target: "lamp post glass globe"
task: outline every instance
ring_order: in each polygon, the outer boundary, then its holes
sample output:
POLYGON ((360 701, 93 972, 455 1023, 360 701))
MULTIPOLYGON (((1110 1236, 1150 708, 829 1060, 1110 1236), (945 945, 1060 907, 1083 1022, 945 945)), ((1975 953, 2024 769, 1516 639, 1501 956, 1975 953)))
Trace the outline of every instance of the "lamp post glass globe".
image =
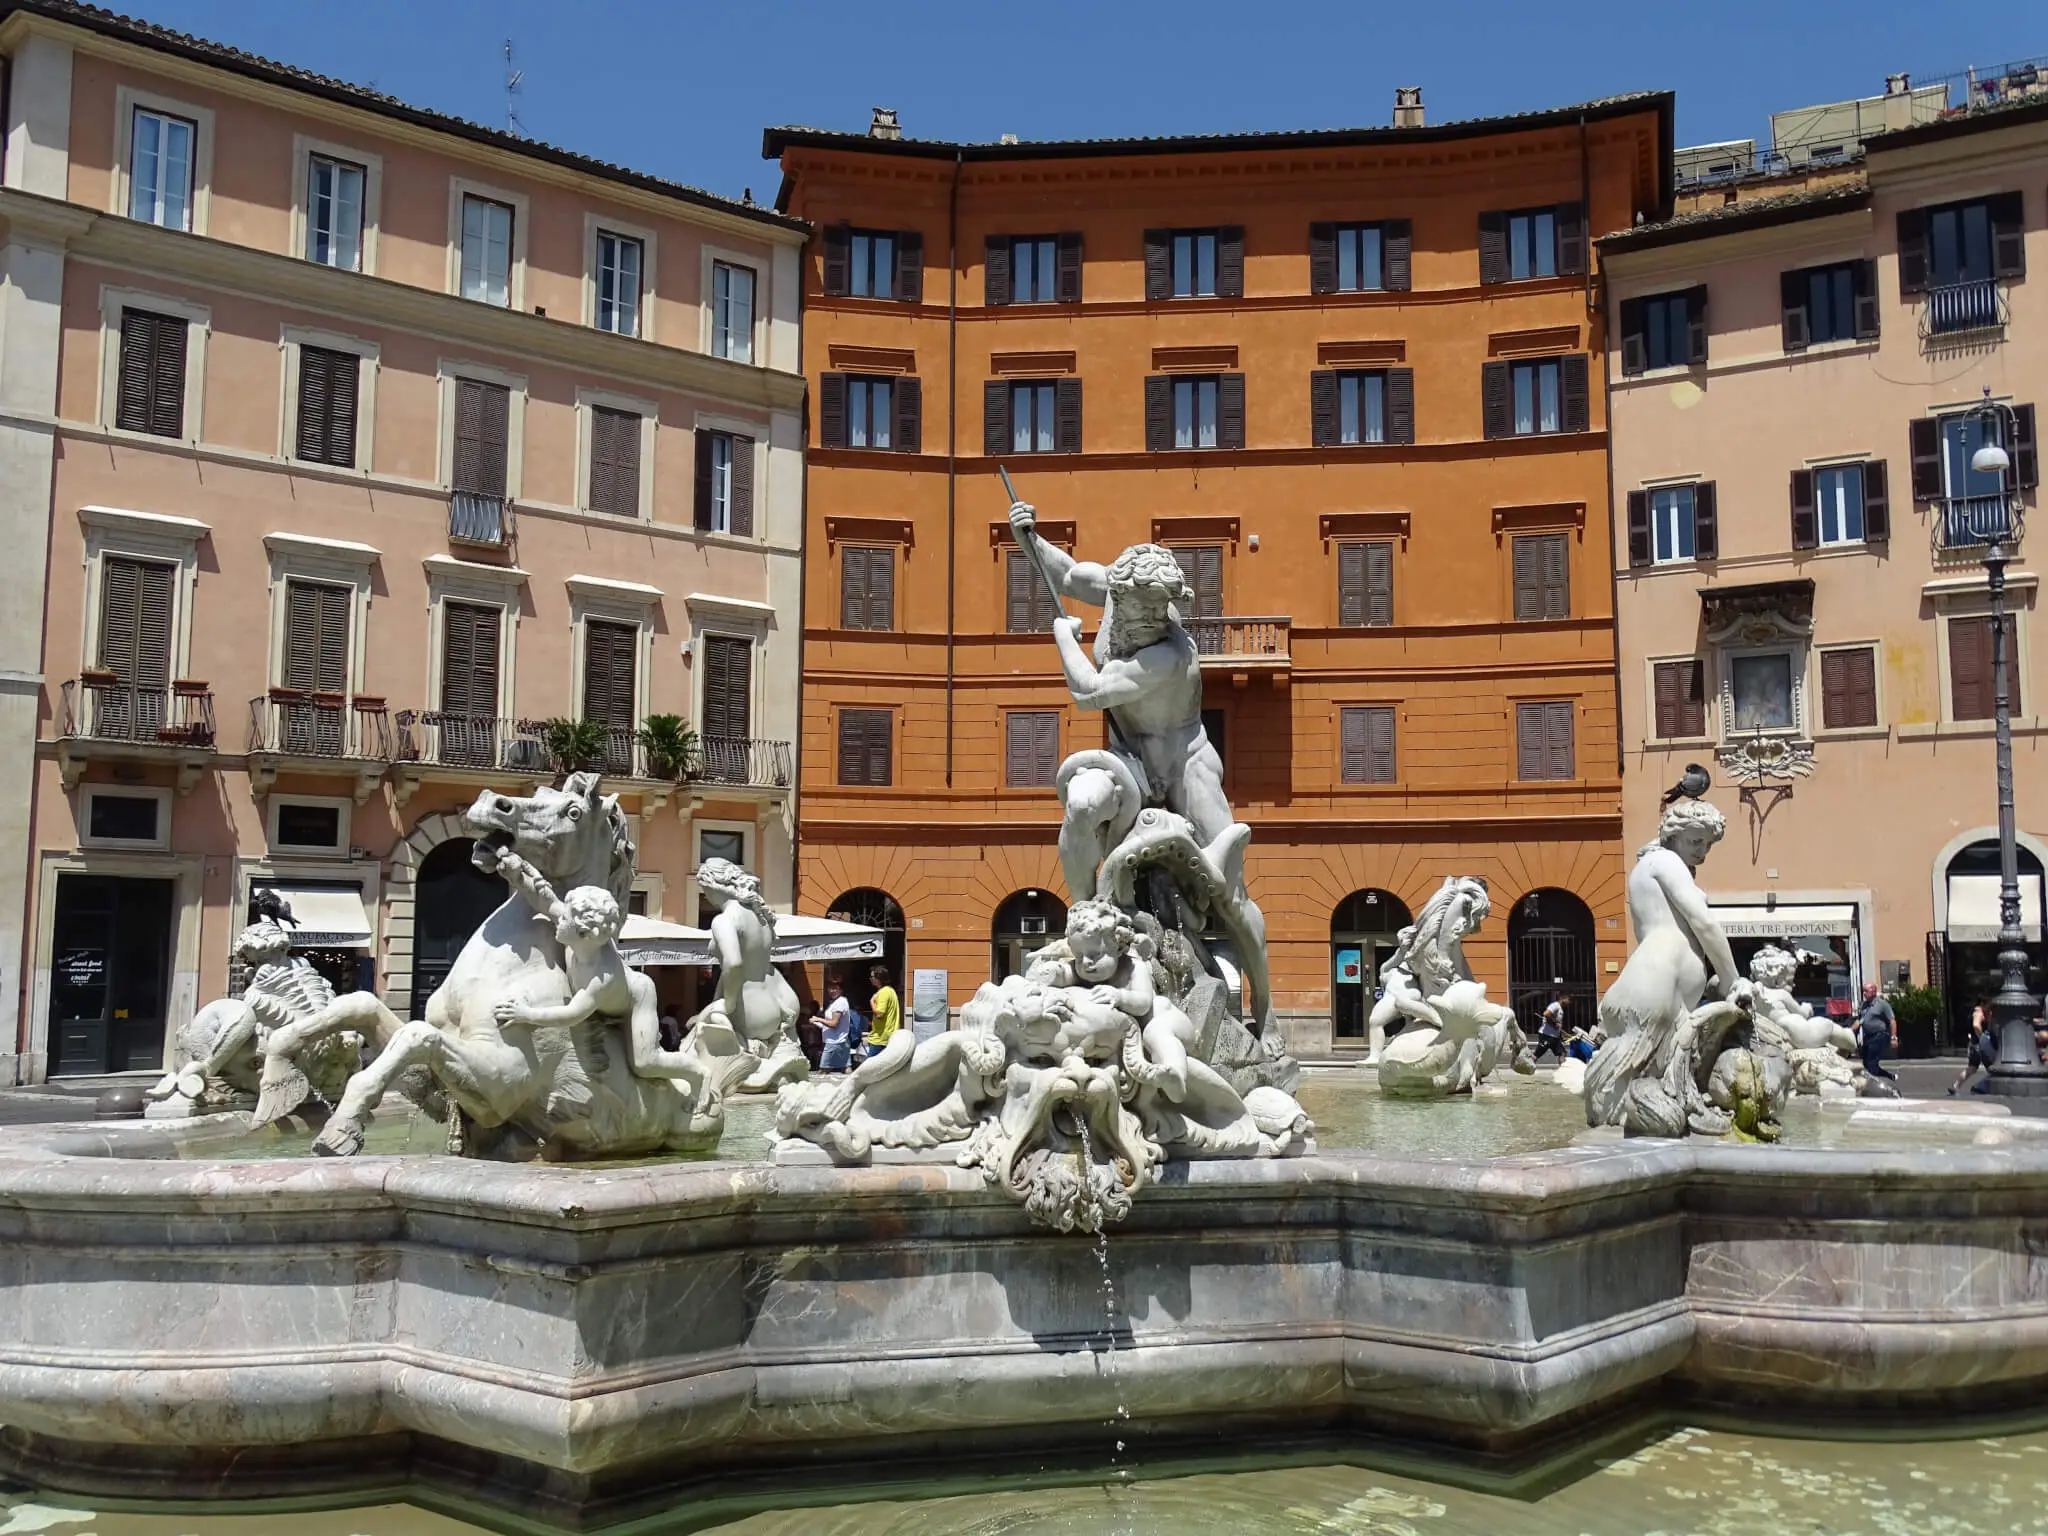
POLYGON ((1970 466, 1974 472, 2002 474, 2010 468, 2010 458, 2006 451, 1995 442, 1987 442, 1973 453, 1970 466))

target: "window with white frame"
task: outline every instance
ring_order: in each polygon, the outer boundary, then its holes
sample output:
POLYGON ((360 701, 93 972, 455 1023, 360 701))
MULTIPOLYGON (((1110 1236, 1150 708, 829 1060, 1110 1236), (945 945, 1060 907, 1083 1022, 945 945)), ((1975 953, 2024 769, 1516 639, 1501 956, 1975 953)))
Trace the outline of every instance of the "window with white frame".
POLYGON ((171 790, 162 788, 87 785, 80 794, 79 835, 81 845, 161 850, 169 847, 172 810, 171 790))
POLYGON ((505 204, 465 193, 462 203, 460 296, 503 307, 509 306, 513 229, 513 209, 505 204))
POLYGON ((1865 536, 1864 511, 1864 473, 1862 464, 1853 463, 1817 469, 1814 476, 1818 543, 1823 546, 1863 543, 1865 536))
POLYGON ((315 152, 308 161, 305 258, 311 261, 349 271, 361 270, 366 174, 365 167, 315 152))
POLYGON ((193 181, 197 126, 187 119, 139 106, 132 111, 129 213, 132 218, 174 229, 191 230, 193 181))
POLYGON ((747 835, 743 829, 707 826, 700 826, 698 830, 699 852, 699 864, 711 858, 722 858, 742 868, 747 868, 747 835))
POLYGON ((1653 537, 1653 555, 1656 563, 1686 563, 1696 559, 1695 487, 1689 484, 1654 489, 1650 496, 1653 537))
POLYGON ((710 458, 710 531, 723 533, 731 531, 732 494, 735 440, 731 434, 720 432, 701 433, 699 441, 708 443, 710 458))
POLYGON ((755 274, 751 268, 721 261, 713 266, 713 348, 715 356, 744 363, 752 362, 755 274))
POLYGON ((644 247, 639 239, 600 229, 597 235, 595 323, 598 329, 628 336, 639 336, 644 247))
POLYGON ((292 797, 272 795, 269 801, 269 844, 274 851, 295 853, 346 854, 349 848, 351 803, 348 799, 320 797, 292 797))

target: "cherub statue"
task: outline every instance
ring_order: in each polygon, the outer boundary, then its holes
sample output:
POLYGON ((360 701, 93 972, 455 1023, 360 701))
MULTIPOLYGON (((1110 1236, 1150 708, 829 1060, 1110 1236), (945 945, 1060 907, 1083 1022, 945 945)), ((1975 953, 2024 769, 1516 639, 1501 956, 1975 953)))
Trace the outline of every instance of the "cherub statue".
POLYGON ((1774 944, 1764 945, 1752 958, 1749 971, 1754 990, 1753 1018, 1758 1045, 1783 1057, 1790 1066, 1792 1093, 1818 1096, 1829 1093, 1832 1084, 1838 1096, 1854 1095, 1863 1076, 1856 1066, 1856 1042, 1851 1032, 1827 1018, 1815 1018, 1809 1005, 1799 1002, 1791 990, 1800 963, 1796 955, 1774 944))
POLYGON ((1025 975, 1046 991, 1045 1012, 1061 1025, 1054 1038, 1055 1059, 1076 1050, 1089 1061, 1111 1060, 1135 1025, 1141 1052, 1126 1058, 1142 1079, 1174 1103, 1182 1102, 1188 1091, 1189 1053, 1195 1043, 1194 1025, 1184 1011, 1156 989, 1154 941, 1129 916, 1106 900, 1079 901, 1069 910, 1065 937, 1039 950, 1025 975))

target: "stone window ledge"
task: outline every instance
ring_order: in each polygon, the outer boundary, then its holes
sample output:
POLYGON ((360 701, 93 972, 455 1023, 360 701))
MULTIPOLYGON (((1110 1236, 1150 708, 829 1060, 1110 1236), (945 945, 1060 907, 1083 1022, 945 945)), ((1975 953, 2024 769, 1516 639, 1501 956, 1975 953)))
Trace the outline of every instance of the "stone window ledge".
MULTIPOLYGON (((1900 741, 1986 739, 1995 737, 1995 725, 1991 720, 1900 725, 1896 730, 1900 741)), ((2048 718, 2036 716, 2017 719, 2012 722, 2011 732, 2014 737, 2048 735, 2048 718)))

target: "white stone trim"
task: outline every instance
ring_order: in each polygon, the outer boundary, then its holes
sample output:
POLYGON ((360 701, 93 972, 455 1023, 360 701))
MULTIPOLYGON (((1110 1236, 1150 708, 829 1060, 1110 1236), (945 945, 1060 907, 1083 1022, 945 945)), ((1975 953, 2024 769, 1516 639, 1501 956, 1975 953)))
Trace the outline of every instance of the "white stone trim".
POLYGON ((265 546, 274 554, 292 555, 309 559, 325 559, 365 568, 381 559, 381 551, 372 546, 352 541, 325 539, 307 535, 275 531, 264 535, 265 546))
POLYGON ((1665 746, 1680 742, 1705 742, 1713 738, 1712 721, 1702 718, 1703 734, 1699 737, 1665 737, 1658 734, 1656 687, 1657 666, 1689 661, 1696 662, 1700 668, 1703 710, 1703 718, 1709 708, 1718 708, 1718 697, 1711 675, 1711 657, 1695 651, 1652 655, 1644 659, 1642 681, 1645 712, 1642 735, 1643 742, 1648 745, 1665 746))
POLYGON ((1818 740, 1887 730, 1889 721, 1884 644, 1882 639, 1873 638, 1832 640, 1812 643, 1816 699, 1808 734, 1818 740), (1837 652, 1868 651, 1873 652, 1873 683, 1875 720, 1871 726, 1828 728, 1825 718, 1824 659, 1827 653, 1837 652))
MULTIPOLYGON (((1934 611, 1936 671, 1941 725, 1992 726, 1990 718, 1965 722, 1955 717, 1948 620, 1961 617, 1990 617, 1991 601, 1987 580, 1979 574, 1970 578, 1926 583, 1922 590, 1934 611)), ((2017 584, 2008 578, 2006 611, 2014 625, 2014 641, 2007 665, 2013 668, 2020 701, 2037 715, 2044 714, 2036 697, 2030 660, 2032 607, 2039 584, 2030 575, 2017 584)))
POLYGON ((531 214, 528 194, 459 176, 450 176, 449 185, 446 293, 461 298, 463 204, 466 197, 473 197, 511 207, 513 213, 508 280, 508 304, 491 308, 525 309, 527 255, 531 214))
POLYGON ((753 312, 750 323, 750 356, 741 366, 763 366, 768 338, 766 303, 771 276, 762 256, 723 248, 705 242, 700 248, 700 300, 699 349, 707 355, 714 355, 715 327, 715 304, 714 267, 718 263, 747 269, 754 278, 753 312))
POLYGON ((89 505, 78 512, 85 531, 85 581, 79 666, 96 668, 104 557, 110 553, 174 566, 171 666, 172 680, 188 677, 193 606, 198 574, 198 545, 212 534, 209 525, 191 519, 89 505))
POLYGON ((517 566, 497 566, 465 561, 446 555, 436 554, 425 557, 422 563, 431 584, 445 584, 451 594, 461 599, 465 596, 462 586, 469 583, 477 593, 480 601, 500 601, 504 594, 527 583, 530 573, 517 566))
POLYGON ((660 603, 664 596, 662 589, 644 584, 591 576, 578 573, 565 578, 564 585, 573 596, 596 603, 607 603, 629 607, 646 608, 660 603))
POLYGON ((654 631, 660 595, 656 589, 644 588, 622 592, 603 590, 607 588, 634 589, 635 583, 598 583, 589 578, 570 577, 567 584, 571 592, 572 641, 567 695, 573 717, 582 718, 587 712, 583 695, 587 626, 592 619, 632 625, 636 628, 635 663, 634 725, 643 722, 650 710, 654 631))
POLYGON ((306 253, 309 230, 310 159, 315 155, 360 166, 364 171, 364 182, 359 272, 365 275, 376 275, 381 213, 382 155, 346 144, 295 133, 292 146, 293 176, 290 240, 290 253, 302 260, 310 260, 306 253))
POLYGON ((652 521, 656 483, 655 461, 659 407, 656 401, 594 386, 579 386, 576 393, 577 458, 576 489, 576 511, 620 522, 619 514, 600 512, 591 505, 590 481, 594 446, 594 406, 638 415, 640 432, 637 511, 632 520, 642 522, 652 521))
POLYGON ((1739 659, 1783 655, 1789 660, 1792 723, 1788 726, 1768 728, 1761 733, 1769 736, 1795 738, 1809 735, 1812 714, 1807 676, 1813 643, 1807 638, 1786 637, 1755 645, 1714 645, 1715 689, 1719 718, 1718 743, 1725 745, 1753 739, 1757 732, 1738 732, 1734 719, 1733 682, 1734 663, 1739 659))
POLYGON ((401 1018, 409 1018, 413 985, 413 944, 416 916, 416 883, 419 867, 430 852, 444 842, 472 835, 458 812, 443 812, 424 815, 410 834, 393 848, 385 894, 387 903, 380 971, 381 994, 389 1008, 401 1018))
POLYGON ((68 196, 74 53, 70 41, 36 31, 16 42, 10 61, 11 69, 4 155, 5 185, 61 200, 68 196))
POLYGON ((280 412, 279 457, 296 465, 303 463, 296 456, 300 368, 303 347, 307 345, 356 355, 363 363, 358 372, 354 461, 353 466, 318 465, 314 467, 343 475, 353 473, 368 476, 373 464, 377 390, 381 351, 380 343, 338 332, 290 324, 281 327, 280 412))
POLYGON ((133 113, 138 108, 190 120, 195 126, 189 232, 200 236, 208 233, 216 115, 212 109, 124 84, 118 85, 115 92, 114 167, 110 182, 111 213, 127 218, 132 175, 133 113))
POLYGON ((211 323, 209 307, 149 291, 103 285, 100 290, 101 314, 99 392, 95 423, 125 440, 156 442, 174 441, 155 434, 131 432, 116 426, 120 357, 121 322, 123 309, 133 307, 184 318, 188 326, 180 440, 193 444, 203 435, 203 403, 211 323))
POLYGON ((497 715, 502 718, 515 717, 517 632, 521 609, 518 591, 528 578, 526 572, 515 567, 497 568, 437 555, 424 559, 429 589, 429 630, 425 674, 424 709, 440 709, 445 642, 445 605, 450 600, 483 607, 494 607, 501 611, 497 715))
MULTIPOLYGON (((1959 852, 1977 842, 1998 842, 1999 830, 1995 824, 1959 831, 1936 854, 1931 865, 1932 931, 1946 934, 1948 929, 1948 894, 1947 883, 1948 865, 1959 852)), ((2030 850, 2048 870, 2048 842, 2021 829, 2016 829, 2015 838, 2018 845, 2030 850)))
POLYGON ((694 622, 700 614, 720 617, 751 625, 758 629, 775 626, 779 617, 777 609, 771 604, 719 594, 693 592, 685 595, 684 602, 694 622))
POLYGON ((654 229, 593 212, 585 212, 583 224, 582 310, 580 320, 584 326, 596 328, 597 280, 597 236, 602 232, 637 240, 642 246, 638 324, 635 338, 652 342, 657 339, 655 313, 658 281, 658 234, 654 229))
MULTIPOLYGON (((274 858, 297 858, 348 857, 351 845, 353 800, 349 798, 274 791, 267 798, 265 813, 266 844, 274 858), (280 807, 285 804, 297 804, 337 810, 337 841, 329 847, 280 844, 278 829, 280 807)), ((331 867, 319 868, 319 879, 332 879, 331 867)), ((368 905, 374 914, 374 898, 368 905)))
POLYGON ((173 790, 168 786, 153 786, 90 782, 80 786, 75 798, 76 835, 79 847, 163 852, 169 850, 174 809, 173 790), (129 798, 145 798, 153 800, 158 808, 157 835, 150 839, 125 839, 97 837, 90 833, 91 801, 101 794, 115 794, 129 798))
POLYGON ((528 394, 528 376, 495 366, 442 356, 437 362, 437 373, 439 405, 437 483, 444 490, 452 488, 456 416, 455 404, 458 379, 501 385, 509 391, 507 437, 506 494, 508 501, 518 501, 523 491, 524 420, 528 394))

